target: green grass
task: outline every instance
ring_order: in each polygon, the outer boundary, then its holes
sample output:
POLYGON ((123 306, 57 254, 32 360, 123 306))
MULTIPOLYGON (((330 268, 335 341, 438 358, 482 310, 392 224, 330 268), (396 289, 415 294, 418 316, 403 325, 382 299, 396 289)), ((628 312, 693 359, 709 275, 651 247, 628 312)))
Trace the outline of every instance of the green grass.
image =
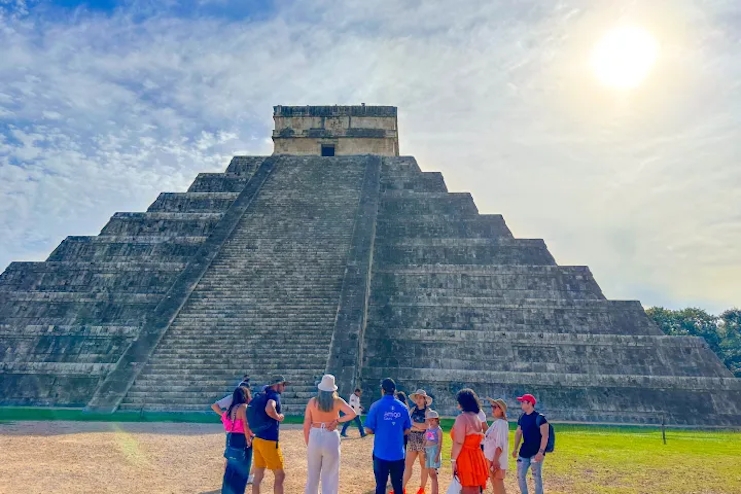
MULTIPOLYGON (((667 444, 663 444, 661 432, 657 428, 586 426, 567 424, 555 424, 556 436, 556 450, 546 458, 544 473, 549 493, 579 494, 632 494, 655 493, 665 494, 710 493, 741 493, 741 431, 666 430, 667 444)), ((449 458, 451 441, 446 429, 443 457, 446 462, 449 458)), ((510 460, 510 478, 514 479, 516 465, 510 460)), ((510 431, 510 449, 514 443, 514 432, 510 431)))

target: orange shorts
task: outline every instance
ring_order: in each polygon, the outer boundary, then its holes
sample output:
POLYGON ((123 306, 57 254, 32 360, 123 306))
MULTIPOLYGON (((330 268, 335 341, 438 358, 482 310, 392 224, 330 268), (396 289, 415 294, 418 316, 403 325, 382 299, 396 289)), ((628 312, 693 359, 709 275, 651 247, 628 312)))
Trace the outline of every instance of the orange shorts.
POLYGON ((253 456, 253 467, 259 469, 266 469, 275 471, 284 469, 284 459, 278 441, 269 441, 255 437, 252 442, 253 456))

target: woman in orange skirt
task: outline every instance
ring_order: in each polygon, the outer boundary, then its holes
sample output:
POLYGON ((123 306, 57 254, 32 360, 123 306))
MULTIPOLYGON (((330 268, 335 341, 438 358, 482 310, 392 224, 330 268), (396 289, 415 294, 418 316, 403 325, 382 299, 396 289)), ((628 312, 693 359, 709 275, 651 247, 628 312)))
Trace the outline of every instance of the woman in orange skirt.
POLYGON ((485 489, 488 478, 488 470, 487 463, 480 445, 484 437, 482 423, 478 416, 480 409, 479 401, 474 391, 466 388, 459 391, 456 396, 458 407, 462 412, 456 419, 451 432, 453 443, 451 454, 454 474, 458 479, 462 487, 461 494, 479 494, 481 489, 485 489))

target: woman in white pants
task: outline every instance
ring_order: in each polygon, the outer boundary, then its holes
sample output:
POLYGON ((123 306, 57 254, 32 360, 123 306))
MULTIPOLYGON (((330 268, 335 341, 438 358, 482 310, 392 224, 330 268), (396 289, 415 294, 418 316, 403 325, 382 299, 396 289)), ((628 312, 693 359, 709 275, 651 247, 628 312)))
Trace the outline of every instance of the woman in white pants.
POLYGON ((306 408, 303 426, 304 435, 307 446, 308 466, 307 479, 305 494, 318 494, 320 481, 322 494, 339 494, 340 438, 340 434, 337 428, 338 424, 351 421, 357 415, 347 402, 338 396, 334 375, 327 374, 323 376, 318 388, 317 396, 309 401, 306 408), (341 411, 344 415, 340 418, 341 411))

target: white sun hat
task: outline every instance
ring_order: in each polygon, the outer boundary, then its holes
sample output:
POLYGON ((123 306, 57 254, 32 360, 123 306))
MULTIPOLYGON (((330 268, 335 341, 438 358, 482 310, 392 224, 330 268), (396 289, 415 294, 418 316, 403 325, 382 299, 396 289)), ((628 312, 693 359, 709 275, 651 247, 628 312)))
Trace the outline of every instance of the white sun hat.
POLYGON ((330 374, 325 374, 322 378, 321 382, 317 386, 320 391, 330 392, 337 391, 338 388, 335 383, 335 376, 330 374))
POLYGON ((421 389, 417 389, 414 393, 410 394, 409 397, 412 401, 416 402, 417 397, 424 397, 427 406, 431 405, 433 398, 427 394, 425 390, 421 389))

